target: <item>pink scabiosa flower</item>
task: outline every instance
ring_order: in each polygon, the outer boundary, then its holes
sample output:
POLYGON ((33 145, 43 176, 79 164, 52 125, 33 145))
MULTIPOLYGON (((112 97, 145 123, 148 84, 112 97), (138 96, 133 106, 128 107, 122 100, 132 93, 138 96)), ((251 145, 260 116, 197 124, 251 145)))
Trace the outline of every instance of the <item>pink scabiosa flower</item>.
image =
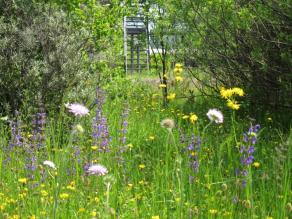
POLYGON ((108 172, 107 168, 99 164, 93 164, 95 165, 91 165, 88 169, 87 172, 89 175, 93 175, 102 176, 108 173, 108 172))
POLYGON ((68 108, 69 112, 73 113, 76 116, 82 116, 87 115, 89 114, 89 110, 84 106, 82 104, 76 103, 70 104, 68 103, 64 105, 66 106, 64 107, 68 108))
POLYGON ((221 123, 223 123, 223 114, 221 113, 222 112, 216 109, 210 109, 206 115, 207 115, 210 121, 213 121, 218 124, 221 123))

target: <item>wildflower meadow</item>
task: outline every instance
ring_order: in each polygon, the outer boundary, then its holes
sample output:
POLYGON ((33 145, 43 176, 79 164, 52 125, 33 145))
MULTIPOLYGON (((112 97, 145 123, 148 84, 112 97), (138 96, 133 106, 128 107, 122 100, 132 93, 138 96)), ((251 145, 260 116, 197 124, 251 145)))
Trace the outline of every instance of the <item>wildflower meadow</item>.
MULTIPOLYGON (((259 76, 257 72, 273 68, 285 71, 276 65, 276 61, 267 62, 264 49, 251 52, 249 65, 238 66, 246 61, 244 53, 239 57, 232 54, 235 43, 232 38, 233 30, 219 35, 227 40, 225 49, 232 58, 227 59, 217 41, 217 27, 224 24, 227 29, 237 25, 239 35, 236 50, 248 51, 248 44, 261 46, 246 36, 256 37, 262 26, 269 29, 269 20, 251 21, 254 11, 262 13, 260 18, 280 20, 280 12, 287 16, 291 13, 277 1, 270 5, 274 10, 258 3, 237 6, 237 1, 198 1, 196 10, 189 11, 189 7, 196 7, 189 1, 164 1, 143 1, 139 4, 116 1, 8 1, 0 4, 0 121, 0 219, 95 219, 100 218, 129 219, 189 219, 193 218, 220 219, 287 219, 292 218, 291 154, 292 150, 291 108, 287 92, 291 94, 291 84, 284 73, 276 79, 266 72, 259 76), (161 36, 159 48, 149 53, 149 70, 135 68, 120 56, 128 39, 122 38, 131 32, 123 32, 122 17, 125 23, 131 14, 140 14, 130 22, 140 22, 143 13, 149 16, 147 21, 154 36, 161 36), (226 16, 233 20, 228 23, 218 23, 223 8, 226 16), (279 99, 275 97, 273 83, 279 83, 279 99), (187 28, 185 38, 174 35, 187 28), (203 41, 207 38, 212 43, 203 45, 203 41), (258 24, 257 29, 251 28, 254 21, 258 24), (168 35, 173 36, 173 40, 165 41, 168 35), (173 15, 177 17, 176 23, 172 24, 173 15), (189 39, 193 39, 189 45, 184 44, 189 39), (241 19, 246 20, 244 24, 238 24, 241 19), (195 35, 206 28, 206 32, 195 35), (240 10, 235 16, 233 10, 240 10), (277 15, 272 14, 277 9, 277 15)), ((135 33, 136 41, 127 45, 137 52, 144 44, 138 42, 140 32, 135 33)), ((289 54, 280 42, 282 67, 289 54)), ((271 34, 269 39, 273 44, 275 35, 271 34)), ((285 41, 284 32, 278 39, 285 41)))

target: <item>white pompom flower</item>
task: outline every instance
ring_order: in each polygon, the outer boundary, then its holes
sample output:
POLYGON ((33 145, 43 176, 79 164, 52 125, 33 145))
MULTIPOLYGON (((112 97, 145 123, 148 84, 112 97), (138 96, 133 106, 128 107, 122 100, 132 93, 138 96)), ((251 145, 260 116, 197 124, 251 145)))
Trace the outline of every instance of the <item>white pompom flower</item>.
POLYGON ((47 160, 43 162, 44 165, 49 167, 55 170, 57 169, 55 165, 52 161, 47 160))
POLYGON ((77 103, 70 104, 68 103, 64 105, 66 106, 64 107, 68 108, 69 112, 73 113, 76 116, 82 116, 90 114, 89 113, 89 111, 84 105, 77 103))
POLYGON ((223 114, 221 113, 222 112, 216 109, 210 109, 206 115, 207 115, 210 121, 213 121, 218 124, 221 123, 223 123, 223 114))

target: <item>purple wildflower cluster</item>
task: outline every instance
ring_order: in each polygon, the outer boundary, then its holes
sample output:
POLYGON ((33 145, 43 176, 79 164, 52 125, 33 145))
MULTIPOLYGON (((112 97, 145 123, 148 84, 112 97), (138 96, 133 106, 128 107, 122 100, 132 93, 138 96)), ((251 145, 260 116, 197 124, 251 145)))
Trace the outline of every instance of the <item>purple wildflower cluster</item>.
POLYGON ((40 108, 40 112, 34 115, 32 121, 33 128, 32 137, 32 146, 37 149, 43 148, 44 147, 45 135, 44 130, 45 132, 46 117, 46 113, 45 113, 43 108, 40 108))
MULTIPOLYGON (((198 173, 199 171, 199 158, 198 154, 200 150, 201 146, 201 141, 200 137, 196 136, 193 133, 188 139, 180 130, 180 140, 182 144, 186 144, 187 146, 183 149, 186 151, 187 151, 189 159, 189 164, 191 168, 191 169, 194 173, 198 173)), ((192 181, 194 177, 191 174, 190 179, 192 181)))
POLYGON ((28 146, 24 147, 25 153, 26 153, 25 160, 25 167, 28 172, 28 177, 32 179, 34 179, 35 172, 37 168, 38 162, 37 152, 45 147, 45 134, 46 114, 41 106, 39 112, 34 115, 33 114, 32 125, 33 129, 32 131, 32 135, 28 137, 29 143, 28 141, 28 146))
MULTIPOLYGON (((254 145, 256 144, 257 140, 257 134, 260 128, 260 125, 258 124, 254 126, 252 126, 250 127, 248 131, 248 132, 243 134, 243 143, 240 147, 239 150, 241 157, 240 155, 240 160, 242 167, 241 171, 237 171, 237 175, 240 175, 244 177, 247 176, 248 172, 247 167, 251 165, 252 164, 254 160, 254 156, 253 155, 255 151, 255 149, 254 145)), ((243 180, 242 183, 244 187, 246 183, 246 180, 243 180)))
POLYGON ((8 164, 11 160, 11 154, 13 150, 18 150, 23 147, 23 141, 24 137, 22 136, 22 132, 21 121, 19 117, 19 112, 15 111, 16 121, 13 121, 13 120, 9 122, 11 133, 11 138, 10 138, 8 146, 4 148, 5 153, 5 157, 3 161, 3 164, 8 164))
POLYGON ((92 133, 93 140, 93 144, 97 146, 98 146, 98 151, 101 152, 109 152, 110 150, 109 146, 110 140, 108 128, 107 119, 103 114, 103 105, 105 101, 105 93, 102 89, 98 88, 96 90, 96 101, 95 99, 96 105, 96 113, 92 125, 93 135, 92 133))
POLYGON ((46 121, 46 115, 43 108, 41 108, 39 113, 35 114, 32 118, 32 129, 31 133, 27 132, 23 129, 22 121, 21 121, 19 112, 15 112, 16 120, 11 120, 10 123, 11 137, 8 146, 4 149, 5 153, 5 159, 3 160, 3 164, 7 165, 11 159, 11 154, 14 153, 15 160, 19 159, 17 154, 25 154, 24 162, 25 160, 24 166, 27 171, 28 178, 34 179, 35 172, 37 169, 38 164, 38 160, 37 155, 39 156, 43 155, 39 151, 46 146, 44 145, 45 139, 45 133, 44 133, 46 121))

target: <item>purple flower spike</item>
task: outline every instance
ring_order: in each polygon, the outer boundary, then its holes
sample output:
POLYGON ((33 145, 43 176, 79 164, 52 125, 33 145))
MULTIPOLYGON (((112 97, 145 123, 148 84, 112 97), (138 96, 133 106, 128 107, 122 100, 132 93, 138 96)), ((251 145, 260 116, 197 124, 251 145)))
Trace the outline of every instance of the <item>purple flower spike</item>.
MULTIPOLYGON (((239 153, 241 154, 240 158, 240 162, 242 166, 240 169, 241 169, 240 174, 238 174, 245 178, 248 174, 248 169, 247 167, 251 165, 254 161, 254 157, 253 155, 255 151, 255 149, 254 145, 256 144, 257 138, 257 132, 259 131, 260 127, 260 125, 254 125, 256 126, 251 126, 248 131, 248 132, 243 134, 243 145, 241 145, 239 149, 239 153)), ((246 179, 243 179, 242 182, 242 186, 245 187, 246 183, 246 179)))

